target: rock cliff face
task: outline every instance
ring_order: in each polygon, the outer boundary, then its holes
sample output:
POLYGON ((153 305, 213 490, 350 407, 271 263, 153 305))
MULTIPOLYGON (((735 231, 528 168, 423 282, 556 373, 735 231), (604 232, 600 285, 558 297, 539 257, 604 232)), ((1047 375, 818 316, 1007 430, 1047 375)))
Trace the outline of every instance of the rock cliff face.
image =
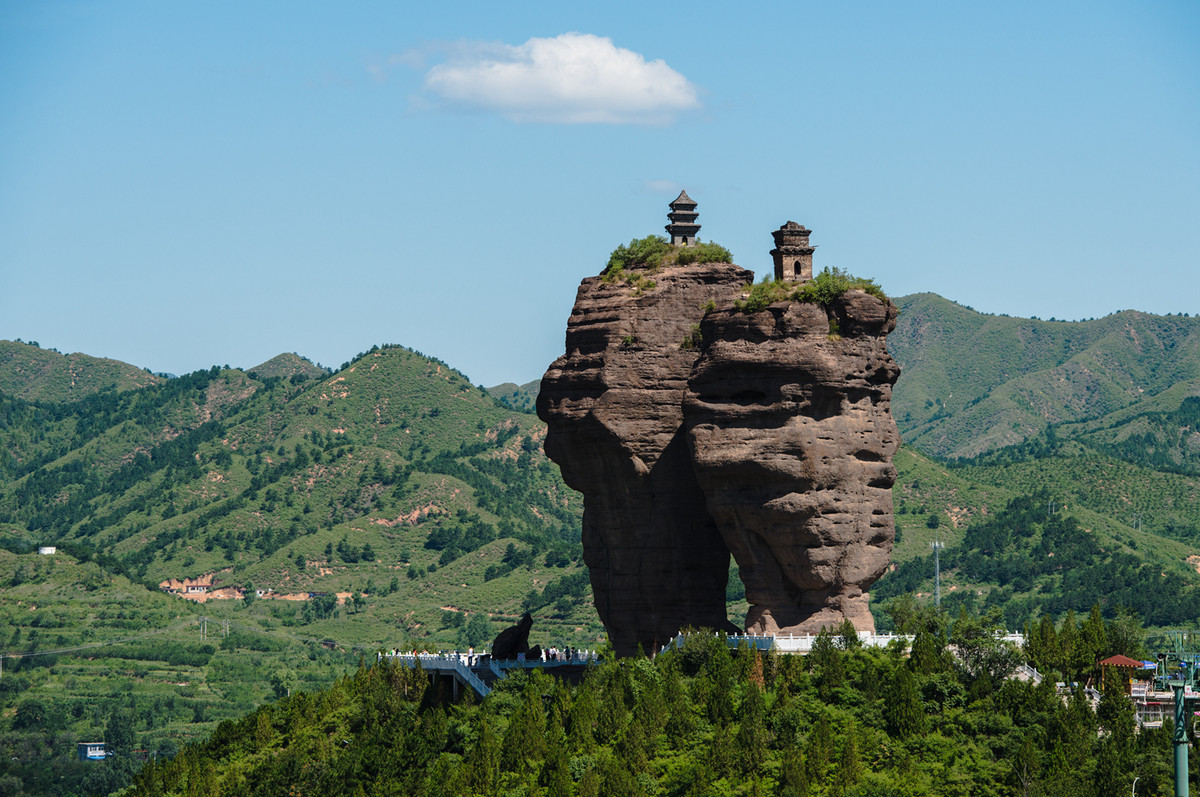
POLYGON ((656 287, 642 291, 594 277, 583 280, 568 324, 565 353, 545 373, 537 403, 538 415, 549 424, 545 452, 560 465, 565 482, 584 495, 583 544, 599 614, 619 655, 631 655, 641 645, 647 653, 665 644, 683 626, 726 628, 725 594, 730 555, 708 512, 694 473, 683 427, 682 400, 699 350, 680 346, 703 317, 705 304, 728 302, 753 274, 729 263, 665 268, 652 276, 656 287))
POLYGON ((706 346, 690 378, 683 409, 694 469, 709 511, 740 568, 750 606, 745 629, 761 633, 811 633, 849 618, 859 630, 874 630, 865 592, 887 567, 894 537, 891 490, 896 475, 892 460, 900 440, 890 409, 891 389, 900 371, 886 349, 885 336, 895 325, 895 307, 860 291, 847 292, 826 311, 816 304, 779 303, 751 315, 728 308, 711 313, 701 325, 706 346), (831 334, 831 317, 841 334, 831 334))
POLYGON ((808 631, 850 618, 861 631, 873 628, 865 591, 886 567, 894 534, 890 493, 898 436, 889 411, 891 387, 899 373, 883 342, 895 322, 895 307, 859 291, 848 292, 827 310, 812 304, 779 303, 755 314, 743 314, 731 306, 753 274, 730 263, 667 267, 652 275, 654 287, 607 283, 597 276, 583 280, 568 326, 566 352, 546 372, 536 406, 549 427, 545 452, 560 465, 565 481, 584 495, 583 542, 599 614, 619 655, 658 648, 684 626, 732 629, 726 617, 725 593, 730 551, 738 563, 751 605, 746 627, 760 631, 808 631), (835 318, 841 337, 829 334, 835 318))

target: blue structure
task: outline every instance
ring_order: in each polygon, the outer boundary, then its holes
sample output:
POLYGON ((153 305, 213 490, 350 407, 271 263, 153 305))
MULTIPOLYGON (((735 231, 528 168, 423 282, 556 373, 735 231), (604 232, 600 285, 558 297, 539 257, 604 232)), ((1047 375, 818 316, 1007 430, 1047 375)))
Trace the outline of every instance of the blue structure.
POLYGON ((104 761, 107 757, 106 747, 104 742, 88 742, 86 743, 78 743, 77 748, 78 757, 80 761, 104 761))

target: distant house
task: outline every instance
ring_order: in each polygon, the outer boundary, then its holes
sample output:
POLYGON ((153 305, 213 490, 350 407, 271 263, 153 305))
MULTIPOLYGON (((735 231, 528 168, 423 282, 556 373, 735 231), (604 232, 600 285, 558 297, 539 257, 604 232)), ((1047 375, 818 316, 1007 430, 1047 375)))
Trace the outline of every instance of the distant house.
POLYGON ((159 587, 163 592, 179 595, 184 597, 205 595, 218 588, 215 579, 215 574, 206 574, 196 578, 174 579, 168 579, 160 582, 159 587))
POLYGON ((78 757, 80 761, 103 761, 107 756, 104 742, 80 742, 77 746, 78 757))
POLYGON ((56 555, 56 546, 39 546, 38 551, 38 555, 56 555))

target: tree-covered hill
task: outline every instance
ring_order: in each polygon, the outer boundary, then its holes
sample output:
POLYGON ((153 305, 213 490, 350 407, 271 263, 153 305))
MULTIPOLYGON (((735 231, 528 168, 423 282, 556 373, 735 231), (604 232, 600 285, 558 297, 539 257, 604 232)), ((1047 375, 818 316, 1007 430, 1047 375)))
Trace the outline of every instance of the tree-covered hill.
POLYGON ((283 353, 247 370, 251 374, 260 379, 275 377, 290 379, 298 376, 315 379, 324 377, 328 373, 328 369, 322 367, 303 356, 293 353, 283 353))
MULTIPOLYGON (((76 374, 76 385, 97 384, 85 394, 57 391, 39 371, 8 369, 0 395, 0 548, 1 653, 34 652, 18 664, 6 659, 0 686, 0 748, 36 751, 0 767, 0 779, 18 777, 28 793, 47 793, 32 773, 72 757, 55 734, 86 740, 127 719, 113 708, 128 699, 130 727, 152 748, 204 737, 216 723, 295 687, 310 690, 329 684, 362 654, 383 647, 449 648, 488 639, 527 608, 535 614, 534 642, 595 647, 601 636, 579 551, 580 502, 540 450, 545 427, 527 409, 539 383, 482 389, 446 364, 398 346, 375 347, 331 374, 294 355, 282 355, 249 371, 215 368, 164 381, 132 366, 105 367, 140 383, 76 374), (199 576, 244 591, 251 599, 193 603, 157 592, 159 581, 199 576), (203 663, 173 663, 172 647, 186 652, 206 643, 215 649, 203 663), (15 711, 48 698, 57 707, 42 719, 15 711), (71 648, 105 642, 105 655, 76 649, 43 656, 46 647, 71 648), (57 544, 59 559, 38 558, 37 544, 57 544)), ((944 606, 1001 610, 1004 624, 1017 628, 1048 613, 1098 604, 1108 620, 1131 607, 1149 625, 1175 624, 1194 608, 1200 547, 1196 421, 1197 387, 1187 351, 1192 319, 1123 314, 1092 322, 1042 322, 984 316, 932 296, 898 299, 905 311, 891 344, 905 370, 894 397, 906 444, 897 456, 895 568, 876 584, 871 601, 880 626, 933 597, 932 540, 941 540, 944 606), (1072 362, 1098 378, 1076 397, 1072 362), (1029 426, 1012 446, 1002 432, 1009 417, 1029 426), (1124 380, 1144 390, 1117 390, 1124 380)), ((28 344, 12 344, 19 356, 63 364, 70 359, 28 344)), ((736 576, 730 582, 730 618, 738 623, 746 607, 736 576)))
POLYGON ((115 705, 124 699, 133 729, 155 745, 203 737, 221 719, 248 710, 282 690, 330 684, 357 657, 383 647, 431 648, 483 645, 527 609, 536 614, 535 643, 594 647, 600 634, 579 544, 580 501, 541 452, 542 427, 535 417, 505 407, 448 365, 396 345, 367 351, 333 374, 265 377, 218 367, 132 390, 99 392, 70 403, 32 401, 0 393, 0 548, 0 610, 8 624, 0 632, 0 654, 32 653, 19 667, 6 659, 0 685, 0 710, 53 696, 49 719, 0 730, 0 747, 37 749, 23 758, 33 768, 0 767, 37 794, 30 772, 65 766, 75 751, 55 734, 86 741, 102 735, 115 705), (204 576, 251 598, 196 604, 158 592, 159 581, 204 576), (195 648, 204 627, 215 651, 195 663, 173 662, 169 650, 195 648), (97 600, 105 617, 120 615, 121 626, 96 621, 97 600), (79 645, 127 641, 98 653, 79 645), (37 545, 57 545, 55 557, 39 557, 37 545), (102 591, 117 581, 124 585, 119 594, 102 591))
POLYGON ((138 367, 123 362, 76 353, 64 355, 52 349, 43 349, 35 343, 0 340, 0 393, 25 400, 56 403, 71 402, 101 391, 126 391, 161 383, 164 379, 138 367))
MULTIPOLYGON (((1132 708, 1118 679, 1109 680, 1096 710, 1081 690, 1061 697, 1052 684, 1006 680, 1023 656, 994 637, 988 620, 962 616, 952 623, 920 612, 907 618, 915 639, 909 656, 901 645, 869 651, 856 647, 857 637, 823 634, 809 657, 763 654, 746 647, 731 652, 723 639, 703 633, 655 658, 603 662, 577 687, 538 672, 508 677, 482 704, 439 702, 422 673, 384 664, 362 669, 323 692, 295 694, 218 728, 209 740, 143 769, 129 794, 141 797, 202 794, 441 795, 527 795, 631 797, 642 795, 784 795, 788 797, 1059 794, 1105 797, 1125 794, 1136 774, 1141 795, 1165 795, 1171 787, 1169 728, 1135 733, 1132 708)), ((1060 661, 1073 680, 1083 674, 1071 662, 1110 652, 1141 654, 1139 636, 1090 618, 1076 634, 1073 619, 1046 636, 1057 644, 1036 651, 1047 664, 1060 661)))
MULTIPOLYGON (((903 370, 895 392, 893 410, 906 443, 940 457, 967 457, 1026 441, 1051 425, 1090 421, 1094 430, 1106 429, 1111 443, 1127 440, 1133 433, 1119 428, 1145 412, 1171 423, 1164 415, 1178 411, 1185 397, 1200 395, 1200 317, 1159 316, 1128 310, 1098 319, 1078 322, 1048 321, 981 314, 933 294, 918 294, 895 299, 901 313, 896 330, 889 336, 888 345, 903 370)), ((1167 444, 1179 446, 1176 426, 1162 435, 1167 444)))
POLYGON ((540 390, 541 381, 539 379, 520 385, 509 382, 487 388, 488 392, 504 405, 521 412, 533 413, 537 396, 540 390))
MULTIPOLYGON (((240 371, 215 368, 133 392, 100 394, 69 405, 41 404, 0 396, 0 432, 8 457, 0 481, 0 526, 11 540, 60 546, 99 558, 151 587, 163 580, 214 574, 223 586, 264 588, 281 594, 362 593, 367 605, 355 625, 379 643, 441 634, 452 643, 457 625, 439 631, 445 611, 483 612, 500 624, 517 615, 555 581, 580 571, 579 502, 540 451, 541 426, 534 418, 505 408, 449 366, 399 347, 375 348, 324 379, 257 379, 240 371)), ((598 627, 585 591, 566 592, 551 590, 561 632, 577 643, 592 640, 598 627)), ((285 621, 314 619, 300 610, 306 603, 278 602, 285 621)))

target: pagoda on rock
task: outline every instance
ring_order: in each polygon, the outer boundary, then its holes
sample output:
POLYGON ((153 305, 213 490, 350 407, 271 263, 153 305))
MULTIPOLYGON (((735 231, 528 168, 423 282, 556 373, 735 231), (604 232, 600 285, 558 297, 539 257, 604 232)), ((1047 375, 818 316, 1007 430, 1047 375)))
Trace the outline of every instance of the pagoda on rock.
POLYGON ((813 279, 813 267, 812 258, 815 247, 808 243, 811 230, 793 221, 789 221, 772 233, 776 246, 770 253, 773 259, 775 279, 793 282, 807 282, 813 279))
POLYGON ((671 222, 664 227, 670 237, 671 245, 688 246, 695 246, 700 225, 695 221, 699 213, 695 210, 698 204, 689 197, 685 191, 681 190, 680 195, 669 205, 671 212, 667 215, 671 222))

